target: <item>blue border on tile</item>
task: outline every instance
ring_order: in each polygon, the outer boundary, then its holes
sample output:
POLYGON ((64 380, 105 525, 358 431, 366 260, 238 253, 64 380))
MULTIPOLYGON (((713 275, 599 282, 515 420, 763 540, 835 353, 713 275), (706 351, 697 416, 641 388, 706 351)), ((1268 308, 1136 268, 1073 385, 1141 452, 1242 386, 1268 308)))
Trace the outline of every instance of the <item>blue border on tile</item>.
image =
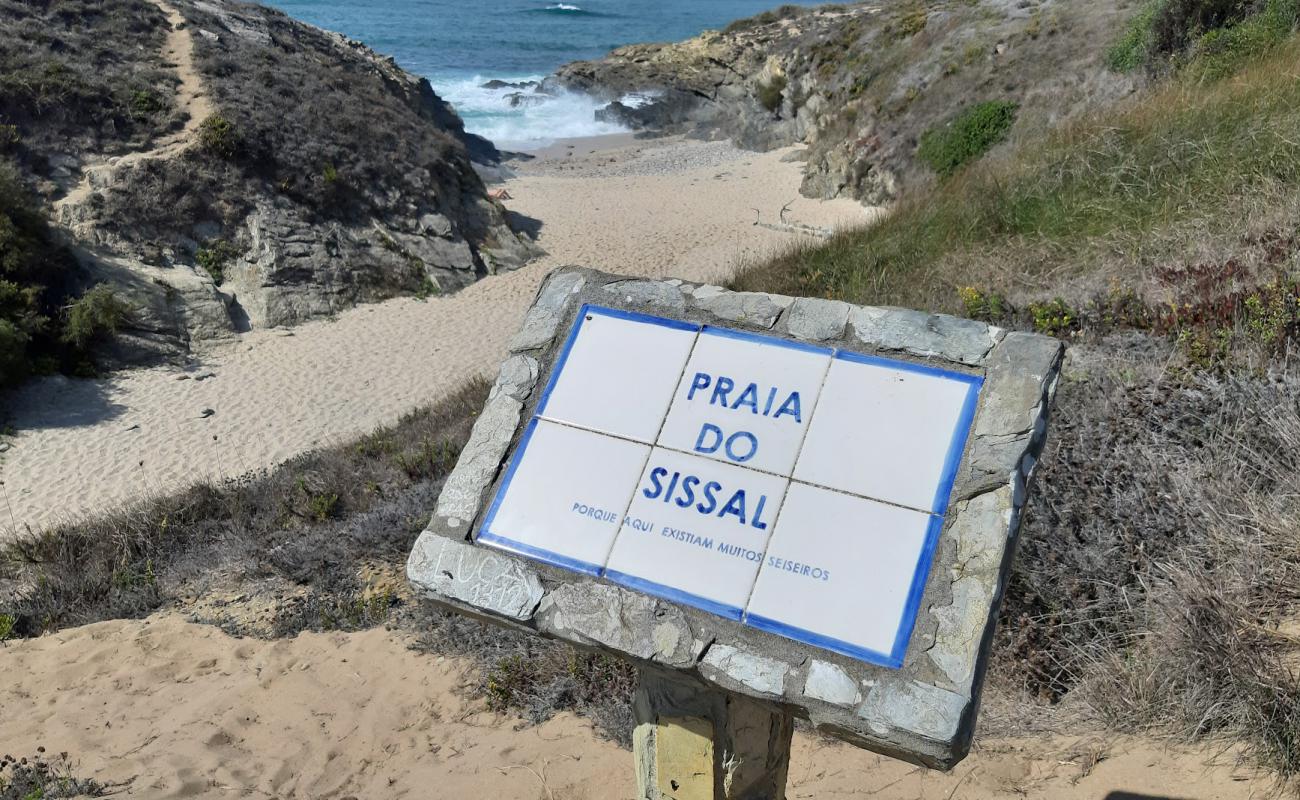
POLYGON ((977 409, 979 397, 983 382, 982 376, 977 382, 970 382, 945 460, 941 478, 932 503, 932 512, 939 515, 945 515, 949 500, 977 409))
POLYGON ((695 607, 721 617, 739 621, 743 612, 740 608, 715 601, 678 589, 615 570, 606 569, 604 574, 607 579, 620 585, 675 602, 695 607))
POLYGON ((760 615, 746 615, 744 622, 751 627, 781 636, 796 641, 848 656, 858 660, 894 669, 901 667, 901 659, 831 637, 821 635, 760 615))
POLYGON ((499 489, 475 538, 476 543, 482 543, 585 574, 600 575, 601 566, 569 557, 517 541, 492 531, 491 527, 510 486, 516 471, 524 456, 528 445, 540 420, 534 416, 529 422, 519 443, 499 489))
POLYGON ((911 372, 923 375, 960 382, 967 385, 967 393, 954 429, 930 511, 938 515, 945 515, 948 503, 977 409, 980 392, 984 381, 983 376, 964 373, 933 366, 841 350, 835 353, 835 358, 865 365, 911 372))
POLYGON ((916 621, 943 524, 943 517, 930 515, 925 538, 917 563, 892 648, 888 654, 811 631, 761 615, 745 614, 743 622, 751 627, 867 662, 893 669, 901 668, 916 621))
POLYGON ((556 360, 546 386, 541 395, 534 416, 543 415, 553 390, 565 367, 572 348, 588 315, 591 314, 630 321, 656 325, 685 331, 698 332, 701 326, 697 324, 684 322, 642 313, 610 308, 583 303, 579 310, 574 323, 556 360))
POLYGON ((930 365, 843 350, 837 350, 834 357, 840 359, 868 365, 913 372, 934 377, 940 377, 977 385, 981 385, 985 379, 981 376, 960 372, 930 365))
POLYGON ((917 562, 904 610, 904 614, 896 635, 891 655, 901 665, 913 631, 931 569, 933 558, 940 536, 945 519, 938 515, 932 515, 927 527, 926 538, 917 562))
POLYGON ((602 569, 601 566, 580 560, 567 557, 547 550, 522 543, 493 533, 486 529, 480 531, 476 541, 502 550, 506 550, 539 561, 588 575, 599 576, 602 569))
POLYGON ((829 356, 835 352, 833 348, 821 346, 799 341, 778 338, 761 334, 709 325, 704 325, 701 329, 700 333, 744 341, 749 341, 764 345, 774 346, 829 356))

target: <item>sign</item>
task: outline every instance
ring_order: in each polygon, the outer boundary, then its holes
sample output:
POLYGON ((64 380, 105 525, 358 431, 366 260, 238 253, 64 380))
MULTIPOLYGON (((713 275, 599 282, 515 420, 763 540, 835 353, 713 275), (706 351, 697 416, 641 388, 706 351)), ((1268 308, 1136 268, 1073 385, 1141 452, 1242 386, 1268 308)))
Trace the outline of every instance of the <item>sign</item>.
POLYGON ((581 307, 477 538, 478 542, 592 576, 866 662, 898 668, 906 650, 984 379, 976 374, 716 326, 587 304, 581 307))
MULTIPOLYGON (((653 716, 711 719, 726 754, 730 710, 749 709, 772 725, 742 724, 758 749, 787 736, 790 715, 802 716, 825 735, 928 766, 949 768, 967 753, 975 726, 980 690, 1030 482, 1043 447, 1063 350, 1057 340, 939 314, 724 289, 675 280, 641 280, 569 266, 548 275, 513 340, 482 411, 408 560, 407 575, 417 593, 458 611, 635 661, 655 702, 638 703, 641 743, 657 742, 653 716), (683 685, 704 705, 684 703, 683 685)), ((775 782, 782 759, 762 757, 775 782)))

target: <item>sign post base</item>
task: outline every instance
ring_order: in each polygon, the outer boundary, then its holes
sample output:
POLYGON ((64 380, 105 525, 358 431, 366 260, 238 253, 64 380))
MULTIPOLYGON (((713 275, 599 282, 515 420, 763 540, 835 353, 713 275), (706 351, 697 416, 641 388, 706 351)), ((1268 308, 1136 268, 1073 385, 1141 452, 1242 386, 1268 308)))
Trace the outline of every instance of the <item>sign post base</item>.
POLYGON ((784 800, 794 719, 778 707, 675 678, 653 670, 642 669, 634 702, 636 724, 633 743, 637 773, 638 798, 645 800, 784 800))

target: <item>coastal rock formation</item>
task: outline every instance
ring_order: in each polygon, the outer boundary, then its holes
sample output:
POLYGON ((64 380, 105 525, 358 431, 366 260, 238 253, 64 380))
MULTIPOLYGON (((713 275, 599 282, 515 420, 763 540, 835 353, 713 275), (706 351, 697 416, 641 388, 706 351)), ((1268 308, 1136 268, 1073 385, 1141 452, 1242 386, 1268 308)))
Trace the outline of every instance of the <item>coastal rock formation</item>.
POLYGON ((59 0, 39 6, 0 0, 0 58, 13 80, 0 81, 0 156, 11 158, 44 203, 83 267, 77 280, 87 286, 105 282, 134 306, 130 330, 117 341, 121 361, 185 351, 192 341, 255 327, 291 324, 395 295, 452 292, 486 275, 518 267, 537 252, 534 244, 512 230, 503 207, 488 197, 477 168, 495 169, 502 156, 489 141, 467 133, 460 119, 429 85, 359 43, 298 22, 277 11, 231 0, 130 0, 106 6, 89 0, 59 0))
POLYGON ((1131 92, 1131 80, 1105 70, 1101 56, 1123 22, 1123 9, 1115 2, 1081 4, 1052 0, 988 0, 978 3, 858 3, 817 8, 784 7, 678 43, 633 45, 617 49, 601 59, 569 63, 543 84, 548 88, 584 91, 606 102, 597 117, 638 130, 730 139, 742 147, 761 151, 798 143, 809 144, 803 194, 812 197, 850 196, 875 205, 893 200, 905 184, 932 179, 932 172, 916 162, 915 151, 924 132, 946 124, 963 108, 985 100, 1005 100, 1019 104, 1017 129, 1032 130, 1131 92), (622 101, 630 94, 648 100, 634 107, 622 101))

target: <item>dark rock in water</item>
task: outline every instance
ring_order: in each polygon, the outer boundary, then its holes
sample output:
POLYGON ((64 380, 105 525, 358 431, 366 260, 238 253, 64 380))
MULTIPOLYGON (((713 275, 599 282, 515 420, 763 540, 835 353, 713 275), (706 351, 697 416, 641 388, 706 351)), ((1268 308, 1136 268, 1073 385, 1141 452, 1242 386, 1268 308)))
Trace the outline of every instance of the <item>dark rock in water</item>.
POLYGON ((535 88, 539 86, 539 82, 530 80, 528 81, 515 82, 503 81, 498 79, 494 79, 480 85, 480 88, 491 90, 510 89, 522 90, 523 89, 535 88))
POLYGON ((534 107, 543 103, 549 99, 546 95, 533 93, 513 92, 505 96, 511 108, 521 108, 534 107))
POLYGON ((598 121, 622 125, 637 130, 666 130, 689 125, 694 118, 703 100, 696 95, 676 90, 666 90, 649 102, 634 107, 617 100, 612 102, 595 112, 595 117, 598 121))

